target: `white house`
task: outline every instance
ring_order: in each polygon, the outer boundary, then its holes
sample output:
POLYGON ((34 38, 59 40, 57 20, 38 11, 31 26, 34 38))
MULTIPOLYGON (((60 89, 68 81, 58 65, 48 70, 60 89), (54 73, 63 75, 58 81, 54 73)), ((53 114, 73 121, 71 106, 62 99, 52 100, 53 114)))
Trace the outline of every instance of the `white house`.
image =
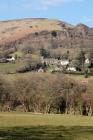
POLYGON ((41 68, 37 71, 40 72, 41 72, 41 73, 45 71, 41 68))
POLYGON ((69 71, 76 72, 77 71, 75 67, 68 67, 67 70, 69 71))
POLYGON ((61 71, 61 68, 55 67, 54 70, 57 71, 61 71))
POLYGON ((69 64, 69 60, 61 60, 61 65, 64 66, 68 65, 69 64))
POLYGON ((69 60, 59 60, 54 58, 50 58, 44 59, 42 56, 41 61, 43 64, 45 62, 48 66, 48 64, 53 65, 58 65, 65 66, 69 64, 69 60))
POLYGON ((43 59, 42 62, 43 64, 44 62, 48 65, 49 63, 50 65, 54 65, 59 63, 59 60, 58 59, 50 58, 46 58, 48 59, 43 59))
POLYGON ((5 59, 9 62, 15 62, 15 58, 13 57, 5 59))
POLYGON ((88 58, 85 60, 85 64, 89 64, 90 62, 88 58))

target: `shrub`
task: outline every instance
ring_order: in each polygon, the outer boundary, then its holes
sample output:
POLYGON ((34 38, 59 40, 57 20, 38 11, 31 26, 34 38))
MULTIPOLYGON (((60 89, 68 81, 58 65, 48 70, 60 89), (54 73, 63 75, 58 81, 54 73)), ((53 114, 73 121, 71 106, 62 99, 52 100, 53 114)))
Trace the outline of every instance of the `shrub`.
POLYGON ((57 32, 56 31, 52 31, 51 34, 53 37, 57 37, 57 32))

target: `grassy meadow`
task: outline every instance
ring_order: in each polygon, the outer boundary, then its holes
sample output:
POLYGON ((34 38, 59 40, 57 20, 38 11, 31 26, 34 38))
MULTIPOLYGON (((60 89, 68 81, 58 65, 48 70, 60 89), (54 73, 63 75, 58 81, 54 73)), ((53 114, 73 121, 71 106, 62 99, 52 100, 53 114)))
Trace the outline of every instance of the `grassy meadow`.
POLYGON ((11 140, 50 140, 92 140, 93 138, 93 117, 76 116, 66 115, 45 115, 41 114, 23 113, 17 113, 13 112, 15 113, 0 113, 0 139, 11 140))

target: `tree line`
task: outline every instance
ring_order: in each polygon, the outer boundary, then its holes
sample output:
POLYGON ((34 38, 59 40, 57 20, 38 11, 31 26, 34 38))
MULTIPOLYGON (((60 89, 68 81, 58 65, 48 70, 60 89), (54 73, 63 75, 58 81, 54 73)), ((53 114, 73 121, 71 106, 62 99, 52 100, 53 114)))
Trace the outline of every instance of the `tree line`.
POLYGON ((93 88, 92 84, 93 82, 92 80, 87 83, 83 83, 79 81, 76 81, 67 77, 62 74, 51 74, 47 75, 43 74, 38 74, 30 77, 23 77, 17 78, 14 80, 10 82, 6 79, 1 76, 0 77, 0 111, 18 111, 16 110, 27 112, 45 113, 55 113, 64 114, 62 113, 71 114, 89 115, 93 115, 93 95, 92 90, 93 92, 93 88))

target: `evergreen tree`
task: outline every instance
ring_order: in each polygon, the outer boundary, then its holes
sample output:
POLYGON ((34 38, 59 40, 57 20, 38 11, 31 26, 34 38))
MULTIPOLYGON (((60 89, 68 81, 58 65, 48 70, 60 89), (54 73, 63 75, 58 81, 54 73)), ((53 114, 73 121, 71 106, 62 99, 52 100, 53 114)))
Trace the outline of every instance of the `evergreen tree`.
POLYGON ((42 56, 45 58, 49 57, 50 55, 48 51, 49 50, 47 50, 43 48, 40 50, 41 57, 42 56))
POLYGON ((93 67, 93 51, 92 49, 89 53, 90 66, 91 67, 93 67))
POLYGON ((85 57, 85 54, 83 50, 81 50, 77 56, 76 58, 75 65, 76 67, 82 69, 80 70, 84 71, 85 57))

